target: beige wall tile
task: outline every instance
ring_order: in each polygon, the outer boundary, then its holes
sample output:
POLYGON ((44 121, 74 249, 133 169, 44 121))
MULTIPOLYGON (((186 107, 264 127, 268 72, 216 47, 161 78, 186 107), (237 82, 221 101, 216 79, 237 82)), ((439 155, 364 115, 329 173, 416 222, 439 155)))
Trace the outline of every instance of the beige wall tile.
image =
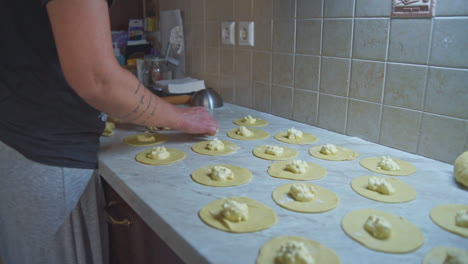
POLYGON ((235 53, 233 48, 226 48, 222 47, 220 50, 220 70, 221 74, 225 75, 229 75, 231 76, 235 74, 235 53))
POLYGON ((295 45, 294 38, 295 24, 295 20, 273 20, 273 51, 277 52, 292 53, 294 50, 294 43, 295 45))
POLYGON ((377 62, 365 61, 361 61, 353 60, 352 63, 350 91, 350 97, 364 100, 377 103, 381 103, 382 101, 384 75, 385 63, 377 62))
POLYGON ((330 58, 323 57, 321 62, 320 83, 320 92, 336 95, 345 96, 349 95, 348 94, 350 63, 351 63, 349 59, 330 58))
POLYGON ((320 18, 324 15, 322 15, 323 9, 323 0, 297 0, 297 18, 320 18))
POLYGON ((389 61, 396 62, 400 62, 424 64, 426 63, 428 56, 430 41, 431 20, 425 19, 392 19, 391 24, 389 48, 389 61))
POLYGON ((253 93, 253 108, 260 111, 268 113, 271 113, 271 85, 258 82, 254 82, 253 93))
POLYGON ((391 4, 386 0, 356 0, 356 17, 389 17, 391 13, 391 4))
POLYGON ((255 46, 253 47, 257 50, 266 50, 270 51, 272 48, 272 26, 273 24, 271 20, 261 20, 259 21, 255 21, 254 25, 255 29, 255 33, 254 40, 255 46))
POLYGON ((253 80, 256 81, 266 83, 270 83, 271 81, 271 58, 272 54, 270 52, 266 52, 254 51, 253 56, 253 80))
POLYGON ((285 87, 274 85, 272 85, 271 92, 271 100, 272 108, 271 110, 272 114, 289 119, 292 119, 292 101, 293 89, 289 87, 285 87))
POLYGON ((255 0, 236 0, 234 1, 235 9, 235 19, 238 21, 249 21, 253 19, 253 1, 255 0))
POLYGON ((468 67, 468 52, 466 51, 468 46, 468 35, 467 31, 468 17, 462 18, 436 18, 434 21, 434 25, 430 61, 430 65, 454 67, 468 67))
POLYGON ((324 17, 352 17, 354 13, 354 1, 346 0, 325 0, 324 3, 324 17))
POLYGON ((345 132, 346 119, 347 105, 347 98, 328 95, 320 94, 319 99, 319 103, 318 126, 320 127, 329 130, 344 134, 345 132))
POLYGON ((206 73, 203 78, 205 82, 205 86, 208 88, 211 88, 218 92, 219 92, 220 83, 219 76, 220 75, 206 73))
POLYGON ((225 76, 221 75, 220 80, 220 86, 219 93, 224 102, 231 103, 235 103, 235 78, 231 76, 225 76))
POLYGON ((196 24, 192 24, 191 30, 192 29, 191 35, 192 39, 192 43, 193 47, 204 47, 205 45, 205 31, 204 24, 202 23, 194 23, 196 24))
POLYGON ((451 163, 462 153, 466 150, 463 143, 466 137, 467 122, 459 119, 456 119, 424 113, 422 119, 422 124, 418 152, 418 154, 446 162, 451 163))
POLYGON ((209 21, 234 20, 234 0, 205 0, 205 18, 208 22, 209 21))
POLYGON ((304 123, 312 125, 317 125, 318 103, 318 94, 319 93, 315 92, 296 89, 294 90, 293 113, 293 120, 304 123))
POLYGON ((215 47, 217 48, 207 48, 206 51, 206 73, 211 74, 218 74, 219 72, 219 48, 215 47))
POLYGON ((252 106, 252 81, 250 80, 241 80, 237 79, 236 81, 235 96, 235 103, 238 105, 251 108, 252 106))
POLYGON ((338 20, 324 20, 323 31, 323 38, 322 55, 326 56, 339 57, 343 57, 347 58, 350 57, 351 49, 352 27, 352 19, 340 19, 338 20))
POLYGON ((205 45, 210 48, 215 47, 217 48, 220 44, 220 36, 221 26, 220 22, 209 22, 205 23, 205 30, 206 38, 205 45))
POLYGON ((295 17, 296 5, 296 0, 274 0, 274 9, 273 18, 276 19, 291 19, 295 17))
POLYGON ((294 86, 296 88, 315 91, 319 90, 318 89, 319 74, 320 64, 320 57, 314 56, 296 55, 295 63, 294 86))
POLYGON ((205 48, 200 48, 196 47, 198 48, 193 48, 192 59, 192 72, 195 73, 205 73, 205 48))
POLYGON ((398 108, 383 106, 382 123, 379 143, 388 146, 413 153, 417 152, 419 133, 422 112, 420 112, 398 108))
POLYGON ((287 86, 292 87, 293 85, 293 68, 294 56, 289 54, 273 53, 272 66, 272 84, 283 86, 287 86))
POLYGON ((354 24, 353 53, 353 58, 372 60, 377 60, 382 61, 386 59, 387 44, 388 36, 389 19, 356 19, 354 24))
POLYGON ((387 66, 387 72, 385 88, 384 102, 386 105, 390 105, 417 110, 422 110, 423 101, 428 68, 425 66, 402 64, 397 64, 389 63, 387 66))
POLYGON ((439 68, 431 67, 429 70, 429 74, 424 111, 443 115, 468 119, 468 70, 439 68))
POLYGON ((346 134, 351 136, 355 136, 360 138, 374 142, 378 142, 379 135, 380 129, 380 123, 381 105, 362 101, 353 100, 349 100, 349 104, 347 124, 346 134))
POLYGON ((254 0, 254 4, 253 11, 255 21, 260 20, 269 20, 273 18, 273 0, 254 0))
MULTIPOLYGON (((190 12, 191 22, 194 23, 199 23, 204 21, 205 19, 205 9, 204 11, 205 1, 203 0, 191 0, 190 8, 191 9, 187 11, 190 12)), ((159 2, 166 2, 171 0, 167 0, 165 1, 163 0, 159 2)))
POLYGON ((313 55, 320 55, 321 49, 321 38, 322 20, 297 20, 296 25, 296 53, 300 54, 313 55))
POLYGON ((244 80, 251 80, 252 78, 252 66, 253 54, 252 50, 237 50, 236 53, 236 73, 237 79, 244 80))

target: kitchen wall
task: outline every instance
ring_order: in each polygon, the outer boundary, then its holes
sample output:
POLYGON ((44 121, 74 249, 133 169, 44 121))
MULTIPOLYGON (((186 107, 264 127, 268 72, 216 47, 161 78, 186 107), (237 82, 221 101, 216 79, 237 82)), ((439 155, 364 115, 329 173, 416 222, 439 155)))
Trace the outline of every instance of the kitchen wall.
POLYGON ((450 163, 468 147, 468 6, 465 0, 438 0, 436 4, 435 17, 431 19, 390 19, 391 0, 160 0, 161 10, 182 9, 184 14, 188 58, 188 71, 191 76, 205 80, 208 86, 217 90, 227 102, 255 109, 329 130, 356 137, 450 163), (229 46, 220 43, 220 23, 227 20, 242 21, 255 21, 255 47, 229 46))

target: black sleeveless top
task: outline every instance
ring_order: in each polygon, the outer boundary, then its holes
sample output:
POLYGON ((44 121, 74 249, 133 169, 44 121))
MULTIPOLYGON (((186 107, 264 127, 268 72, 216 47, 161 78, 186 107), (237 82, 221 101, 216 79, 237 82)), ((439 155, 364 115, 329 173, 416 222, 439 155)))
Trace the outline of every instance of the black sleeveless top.
POLYGON ((38 0, 12 0, 0 2, 0 140, 32 160, 49 165, 76 168, 87 168, 92 169, 97 167, 97 153, 99 145, 99 138, 106 124, 100 118, 101 113, 90 106, 76 94, 65 79, 61 69, 50 23, 44 3, 38 0))

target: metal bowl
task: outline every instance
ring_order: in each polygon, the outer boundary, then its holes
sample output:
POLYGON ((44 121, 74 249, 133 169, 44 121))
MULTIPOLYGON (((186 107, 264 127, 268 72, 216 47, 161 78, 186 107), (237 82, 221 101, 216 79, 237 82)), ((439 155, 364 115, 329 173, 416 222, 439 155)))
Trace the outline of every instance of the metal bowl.
POLYGON ((194 93, 191 100, 190 105, 193 106, 203 106, 206 108, 218 108, 223 106, 223 101, 220 95, 215 91, 211 88, 205 88, 207 89, 200 90, 194 93))

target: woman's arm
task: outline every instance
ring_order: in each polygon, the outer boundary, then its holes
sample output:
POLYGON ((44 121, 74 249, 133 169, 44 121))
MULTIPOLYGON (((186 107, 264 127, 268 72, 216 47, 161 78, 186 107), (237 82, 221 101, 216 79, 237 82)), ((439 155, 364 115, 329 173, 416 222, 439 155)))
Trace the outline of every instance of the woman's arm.
POLYGON ((77 93, 81 97, 90 105, 101 111, 126 121, 145 126, 163 126, 190 133, 206 133, 214 136, 219 126, 216 120, 202 107, 180 108, 166 102, 145 88, 136 77, 119 65, 113 53, 107 2, 103 0, 53 0, 47 4, 47 10, 49 15, 62 69, 68 82, 77 93))

